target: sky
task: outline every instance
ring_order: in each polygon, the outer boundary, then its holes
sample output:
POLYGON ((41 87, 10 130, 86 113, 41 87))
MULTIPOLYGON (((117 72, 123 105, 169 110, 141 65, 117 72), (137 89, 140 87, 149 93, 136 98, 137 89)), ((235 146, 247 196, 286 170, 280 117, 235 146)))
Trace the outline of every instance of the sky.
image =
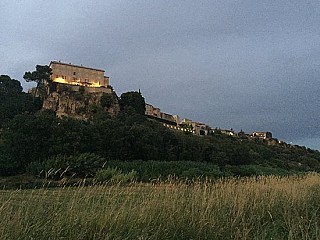
POLYGON ((198 0, 112 0, 58 0, 54 1, 40 0, 0 0, 0 73, 21 81, 25 90, 31 86, 22 77, 25 71, 33 71, 36 64, 47 65, 54 60, 101 69, 105 70, 116 93, 120 96, 123 92, 140 90, 146 101, 165 112, 205 123, 211 126, 250 133, 254 131, 271 131, 274 137, 289 143, 303 145, 315 149, 320 149, 320 98, 319 94, 320 82, 320 0, 198 0))

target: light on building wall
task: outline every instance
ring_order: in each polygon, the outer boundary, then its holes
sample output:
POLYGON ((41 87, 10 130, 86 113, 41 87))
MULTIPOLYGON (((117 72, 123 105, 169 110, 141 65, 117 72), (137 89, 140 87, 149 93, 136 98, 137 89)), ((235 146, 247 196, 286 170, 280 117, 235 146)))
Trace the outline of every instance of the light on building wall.
POLYGON ((52 81, 54 82, 68 84, 80 86, 93 87, 99 87, 103 86, 98 83, 100 82, 95 82, 91 84, 87 84, 80 81, 82 80, 78 79, 77 80, 77 81, 68 82, 64 79, 61 77, 57 78, 54 78, 52 81))
POLYGON ((94 87, 100 87, 102 86, 98 83, 100 82, 95 82, 97 83, 93 83, 89 86, 94 87))
POLYGON ((64 83, 66 83, 65 79, 64 79, 60 77, 58 78, 53 79, 53 82, 64 83))

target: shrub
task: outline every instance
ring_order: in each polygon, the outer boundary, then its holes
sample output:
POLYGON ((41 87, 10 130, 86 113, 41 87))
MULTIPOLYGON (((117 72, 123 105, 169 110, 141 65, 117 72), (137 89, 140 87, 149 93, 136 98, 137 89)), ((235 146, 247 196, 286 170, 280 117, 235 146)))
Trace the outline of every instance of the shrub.
POLYGON ((97 181, 101 182, 106 181, 110 181, 113 176, 121 172, 122 171, 120 171, 116 168, 112 168, 108 167, 107 169, 102 169, 97 171, 95 177, 97 181))
POLYGON ((59 84, 57 87, 57 91, 60 93, 66 92, 70 91, 71 88, 67 85, 65 84, 59 84))
POLYGON ((82 94, 85 92, 85 87, 84 86, 80 86, 79 89, 79 93, 82 94))
POLYGON ((104 93, 101 98, 100 101, 102 107, 106 107, 109 108, 111 106, 112 102, 113 101, 111 96, 110 94, 106 94, 104 93))
POLYGON ((48 171, 49 170, 46 162, 42 162, 38 161, 36 162, 31 162, 27 165, 26 170, 27 173, 32 175, 41 177, 45 176, 45 175, 48 171))
POLYGON ((224 176, 224 173, 220 171, 220 168, 216 165, 208 163, 197 162, 187 161, 145 161, 137 160, 133 161, 129 161, 110 160, 105 165, 111 168, 116 168, 122 171, 127 172, 135 170, 140 181, 144 182, 148 182, 153 179, 157 179, 160 178, 164 180, 168 178, 168 176, 173 175, 177 177, 187 178, 190 179, 195 177, 197 178, 202 176, 203 177, 218 178, 224 176))
POLYGON ((132 171, 128 173, 124 173, 120 170, 116 168, 112 168, 108 167, 107 169, 102 169, 96 172, 95 179, 99 182, 103 182, 122 183, 127 183, 135 181, 137 178, 137 172, 133 170, 132 171))
POLYGON ((84 98, 83 93, 80 92, 80 90, 79 88, 79 92, 75 92, 74 95, 74 99, 77 101, 84 101, 84 98))
POLYGON ((198 168, 194 167, 192 168, 191 168, 182 172, 181 175, 182 178, 185 178, 192 179, 196 177, 200 177, 204 175, 204 174, 205 173, 198 168))
POLYGON ((52 177, 74 176, 79 177, 90 177, 94 176, 97 170, 102 167, 106 161, 105 159, 99 156, 92 153, 86 153, 78 155, 72 156, 68 156, 58 155, 48 159, 47 164, 47 169, 51 169, 50 173, 52 177))
POLYGON ((86 108, 84 107, 78 107, 77 109, 76 107, 76 111, 75 109, 76 114, 82 114, 86 112, 86 108))

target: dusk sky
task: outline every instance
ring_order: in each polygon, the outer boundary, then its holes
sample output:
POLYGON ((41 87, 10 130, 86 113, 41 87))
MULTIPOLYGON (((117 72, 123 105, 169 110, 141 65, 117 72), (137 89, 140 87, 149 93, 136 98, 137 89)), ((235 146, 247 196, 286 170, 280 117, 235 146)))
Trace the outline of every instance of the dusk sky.
POLYGON ((174 0, 98 0, 94 1, 74 0, 58 0, 54 1, 38 0, 0 0, 0 31, 0 73, 21 81, 25 91, 31 86, 22 77, 25 71, 33 71, 36 64, 47 65, 53 60, 96 68, 104 69, 114 89, 119 96, 124 92, 140 89, 147 102, 166 112, 208 124, 212 126, 250 133, 254 131, 271 131, 276 138, 320 150, 320 93, 320 1, 316 0, 303 1, 299 0, 212 0, 208 1, 174 0))

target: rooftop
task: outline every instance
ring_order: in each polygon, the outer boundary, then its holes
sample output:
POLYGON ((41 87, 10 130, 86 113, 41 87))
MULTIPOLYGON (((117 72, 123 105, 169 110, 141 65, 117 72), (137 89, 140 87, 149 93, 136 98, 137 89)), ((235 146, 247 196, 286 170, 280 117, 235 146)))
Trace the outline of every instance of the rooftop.
POLYGON ((65 65, 68 66, 80 68, 92 70, 97 71, 105 72, 104 70, 98 69, 87 67, 85 67, 81 65, 79 66, 80 65, 76 65, 69 63, 65 63, 58 61, 51 61, 49 66, 53 64, 65 65))

